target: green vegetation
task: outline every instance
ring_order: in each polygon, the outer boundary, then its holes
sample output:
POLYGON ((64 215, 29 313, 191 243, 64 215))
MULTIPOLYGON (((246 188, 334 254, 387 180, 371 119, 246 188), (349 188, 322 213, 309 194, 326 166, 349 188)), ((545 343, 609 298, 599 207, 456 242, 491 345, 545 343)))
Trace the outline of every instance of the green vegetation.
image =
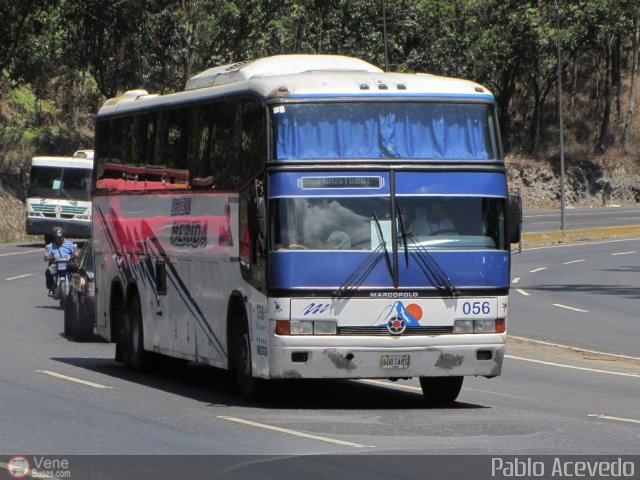
POLYGON ((637 0, 556 0, 527 0, 53 0, 0 0, 4 20, 0 35, 0 172, 15 172, 34 154, 70 154, 74 149, 91 147, 93 116, 104 99, 136 87, 162 93, 182 89, 190 76, 212 66, 283 53, 334 53, 359 57, 384 67, 383 8, 386 4, 389 69, 469 78, 487 86, 496 95, 506 153, 553 163, 557 162, 557 42, 562 50, 563 91, 568 162, 604 163, 624 159, 627 164, 637 164, 640 140, 635 113, 640 5, 637 0))

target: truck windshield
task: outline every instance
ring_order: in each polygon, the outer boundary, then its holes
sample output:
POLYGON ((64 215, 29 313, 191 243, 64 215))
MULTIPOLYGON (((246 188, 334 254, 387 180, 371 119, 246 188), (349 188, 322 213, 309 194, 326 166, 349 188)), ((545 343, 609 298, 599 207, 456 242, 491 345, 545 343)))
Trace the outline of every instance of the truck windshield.
POLYGON ((29 184, 29 196, 33 197, 54 198, 65 198, 71 200, 88 201, 91 199, 90 194, 92 169, 75 168, 35 166, 31 168, 29 184))
POLYGON ((390 102, 344 103, 308 103, 279 105, 272 107, 274 146, 273 158, 277 160, 336 159, 428 159, 443 161, 461 161, 484 162, 497 160, 500 154, 497 144, 495 118, 492 105, 476 103, 390 102))

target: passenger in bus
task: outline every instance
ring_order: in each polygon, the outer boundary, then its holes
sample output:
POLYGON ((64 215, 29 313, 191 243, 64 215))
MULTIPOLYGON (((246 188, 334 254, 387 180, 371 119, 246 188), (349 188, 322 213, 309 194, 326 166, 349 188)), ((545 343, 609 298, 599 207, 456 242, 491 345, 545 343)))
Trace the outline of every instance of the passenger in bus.
POLYGON ((414 218, 409 227, 409 231, 418 237, 446 234, 447 233, 456 233, 456 229, 454 224, 450 218, 445 214, 445 206, 441 200, 428 200, 416 207, 414 218))

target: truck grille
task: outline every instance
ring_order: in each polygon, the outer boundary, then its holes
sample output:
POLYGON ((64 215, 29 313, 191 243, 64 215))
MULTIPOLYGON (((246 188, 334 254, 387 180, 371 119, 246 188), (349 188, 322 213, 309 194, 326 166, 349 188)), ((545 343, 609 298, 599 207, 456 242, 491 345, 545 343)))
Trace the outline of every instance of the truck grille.
MULTIPOLYGON (((83 214, 86 212, 87 208, 83 206, 63 206, 61 213, 71 215, 83 214)), ((33 210, 40 213, 47 214, 55 214, 55 205, 37 205, 33 204, 33 210)))

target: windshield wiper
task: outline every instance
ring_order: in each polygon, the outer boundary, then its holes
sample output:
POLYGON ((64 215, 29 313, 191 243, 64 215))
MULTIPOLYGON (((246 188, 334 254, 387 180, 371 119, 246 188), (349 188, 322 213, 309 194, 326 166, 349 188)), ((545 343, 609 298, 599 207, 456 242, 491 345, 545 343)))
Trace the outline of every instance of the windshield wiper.
POLYGON ((404 250, 405 264, 408 268, 409 260, 409 254, 407 244, 407 235, 406 231, 404 227, 404 220, 403 220, 399 204, 398 204, 397 199, 395 203, 396 207, 396 212, 400 229, 401 231, 401 236, 403 244, 404 250))
POLYGON ((409 260, 409 255, 407 243, 407 238, 416 249, 413 253, 416 258, 419 267, 431 284, 440 289, 444 289, 450 296, 458 296, 459 292, 448 276, 426 248, 422 246, 420 242, 413 232, 407 232, 404 227, 404 224, 398 203, 396 201, 396 208, 404 249, 406 266, 408 266, 409 260))
POLYGON ((381 260, 381 256, 379 254, 383 248, 381 243, 377 248, 370 253, 365 259, 353 272, 337 290, 333 292, 334 296, 342 297, 352 293, 359 287, 375 268, 381 260))
POLYGON ((376 267, 382 258, 379 254, 384 251, 384 257, 389 275, 393 278, 393 274, 389 255, 381 226, 375 212, 372 212, 377 228, 380 239, 380 243, 353 272, 337 290, 333 292, 335 296, 343 297, 354 292, 364 281, 376 267))
POLYGON ((382 245, 385 255, 385 260, 389 274, 394 279, 393 273, 393 269, 392 269, 390 256, 387 248, 381 225, 374 210, 372 212, 377 228, 380 239, 380 245, 382 245))

